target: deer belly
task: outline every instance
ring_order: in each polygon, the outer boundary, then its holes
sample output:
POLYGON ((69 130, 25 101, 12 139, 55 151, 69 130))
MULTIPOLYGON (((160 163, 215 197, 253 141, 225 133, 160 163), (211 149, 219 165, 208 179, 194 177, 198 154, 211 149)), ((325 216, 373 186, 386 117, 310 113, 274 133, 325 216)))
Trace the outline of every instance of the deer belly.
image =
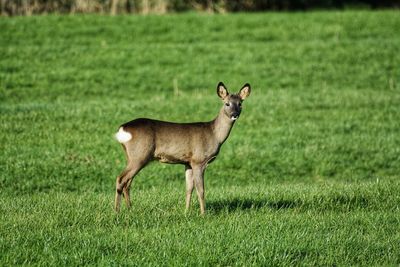
POLYGON ((190 155, 184 155, 186 154, 178 155, 173 155, 166 153, 159 153, 155 154, 155 159, 159 161, 159 162, 166 163, 176 164, 181 163, 186 163, 190 161, 190 155))

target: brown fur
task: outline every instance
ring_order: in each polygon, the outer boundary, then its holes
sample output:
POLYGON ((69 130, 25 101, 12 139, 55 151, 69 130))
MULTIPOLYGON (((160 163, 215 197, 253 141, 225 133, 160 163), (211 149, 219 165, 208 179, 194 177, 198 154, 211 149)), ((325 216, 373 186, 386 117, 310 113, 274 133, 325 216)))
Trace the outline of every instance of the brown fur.
POLYGON ((157 160, 164 163, 181 164, 185 165, 186 189, 186 209, 189 209, 191 196, 194 186, 195 186, 199 198, 201 214, 205 213, 204 188, 204 172, 208 163, 215 159, 219 152, 221 146, 227 138, 236 120, 232 120, 232 116, 238 118, 241 111, 241 103, 250 93, 250 85, 246 84, 238 94, 230 95, 223 84, 219 83, 217 87, 217 93, 222 99, 224 104, 218 115, 214 120, 207 122, 185 123, 175 123, 142 118, 133 120, 122 125, 124 131, 129 132, 132 136, 131 140, 123 144, 127 159, 127 165, 124 171, 117 177, 116 186, 115 209, 119 212, 121 195, 123 192, 127 207, 130 207, 130 199, 129 192, 131 183, 134 176, 149 162, 153 160, 157 160))

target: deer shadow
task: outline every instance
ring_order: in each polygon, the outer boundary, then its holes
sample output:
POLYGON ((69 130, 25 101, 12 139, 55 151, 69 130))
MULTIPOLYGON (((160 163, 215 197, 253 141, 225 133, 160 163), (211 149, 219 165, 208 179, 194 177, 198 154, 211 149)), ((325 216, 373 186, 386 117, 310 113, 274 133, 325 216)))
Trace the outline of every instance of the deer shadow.
POLYGON ((345 194, 336 194, 325 196, 324 195, 308 199, 294 198, 296 199, 279 199, 275 200, 269 199, 241 198, 237 197, 232 199, 216 200, 207 202, 207 209, 214 213, 230 212, 250 210, 256 210, 266 208, 274 211, 296 209, 299 211, 303 211, 311 209, 318 210, 331 210, 346 211, 363 208, 362 209, 370 207, 370 200, 368 197, 360 195, 354 196, 344 193, 345 194))
POLYGON ((264 208, 267 208, 275 210, 292 209, 300 206, 302 204, 298 201, 292 200, 279 200, 275 201, 266 199, 234 198, 235 199, 209 201, 207 204, 207 209, 212 212, 216 213, 227 212, 232 212, 242 210, 256 210, 264 208))

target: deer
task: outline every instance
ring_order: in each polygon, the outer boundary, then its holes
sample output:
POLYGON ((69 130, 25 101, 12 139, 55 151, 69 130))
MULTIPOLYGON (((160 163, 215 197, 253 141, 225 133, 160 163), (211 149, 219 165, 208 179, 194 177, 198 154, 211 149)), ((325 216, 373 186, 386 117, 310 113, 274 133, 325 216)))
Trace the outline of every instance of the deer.
POLYGON ((130 193, 130 186, 135 176, 151 161, 158 161, 162 163, 181 164, 185 166, 186 194, 186 212, 189 210, 193 189, 196 188, 198 199, 200 206, 200 214, 205 215, 205 202, 204 173, 208 164, 215 160, 223 143, 225 142, 229 135, 233 126, 241 114, 242 108, 242 102, 250 95, 251 89, 250 85, 247 83, 241 88, 237 94, 230 94, 223 83, 219 82, 217 86, 217 94, 222 100, 223 104, 218 114, 215 119, 207 122, 180 123, 141 118, 135 119, 121 125, 118 130, 115 136, 118 142, 121 143, 127 160, 126 167, 116 179, 115 210, 118 214, 120 210, 121 197, 123 193, 127 209, 131 208, 130 193))

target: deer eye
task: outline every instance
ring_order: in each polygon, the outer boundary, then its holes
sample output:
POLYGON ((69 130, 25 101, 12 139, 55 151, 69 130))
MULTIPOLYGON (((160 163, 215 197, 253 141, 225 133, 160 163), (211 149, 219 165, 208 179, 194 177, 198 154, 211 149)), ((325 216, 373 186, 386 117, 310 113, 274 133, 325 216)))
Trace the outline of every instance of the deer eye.
POLYGON ((230 103, 228 102, 224 104, 227 106, 230 106, 230 103))
POLYGON ((238 105, 239 105, 240 108, 242 105, 242 103, 240 101, 238 105))

